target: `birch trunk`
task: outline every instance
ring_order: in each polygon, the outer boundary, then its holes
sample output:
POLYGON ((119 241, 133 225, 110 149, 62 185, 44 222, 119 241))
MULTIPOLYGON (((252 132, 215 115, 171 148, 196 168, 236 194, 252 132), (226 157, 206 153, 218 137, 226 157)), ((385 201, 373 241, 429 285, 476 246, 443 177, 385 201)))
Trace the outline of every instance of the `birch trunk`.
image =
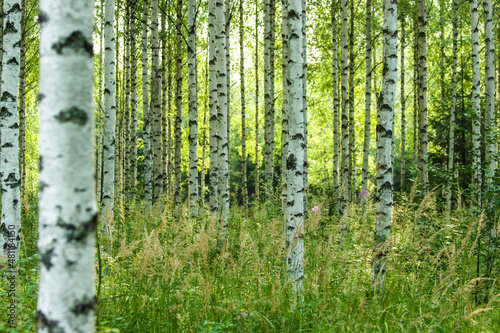
POLYGON ((143 132, 144 154, 144 188, 146 205, 151 209, 152 199, 152 163, 151 140, 150 129, 151 131, 151 119, 149 107, 149 86, 148 88, 149 78, 148 51, 148 22, 149 0, 143 0, 142 27, 142 41, 141 45, 142 49, 141 59, 142 65, 142 83, 143 105, 143 132))
POLYGON ((448 177, 446 187, 446 206, 445 217, 447 222, 449 224, 452 201, 451 199, 452 195, 452 189, 454 169, 455 132, 455 125, 457 98, 457 60, 458 38, 457 19, 458 21, 458 0, 454 0, 452 5, 453 9, 452 32, 453 45, 452 76, 452 95, 450 113, 449 135, 448 158, 448 177))
POLYGON ((304 143, 303 172, 303 195, 304 205, 303 203, 304 218, 308 217, 307 216, 308 208, 308 189, 309 185, 308 178, 308 142, 307 138, 308 130, 308 122, 307 85, 307 33, 306 0, 302 0, 301 4, 302 10, 302 52, 303 76, 302 74, 303 87, 302 85, 303 91, 302 97, 303 103, 303 114, 304 120, 303 127, 304 143))
POLYGON ((283 231, 285 239, 286 237, 286 233, 288 214, 287 195, 288 173, 286 166, 289 146, 289 124, 288 120, 289 104, 290 95, 287 82, 290 80, 289 63, 289 37, 288 12, 288 0, 282 0, 282 73, 283 79, 282 88, 283 92, 282 121, 282 125, 281 148, 282 152, 281 161, 282 183, 282 203, 283 225, 283 231))
POLYGON ((355 58, 354 53, 354 0, 350 0, 350 14, 349 49, 349 83, 348 81, 349 89, 349 121, 348 128, 349 135, 348 139, 349 151, 349 171, 349 178, 348 201, 353 202, 354 200, 356 188, 356 161, 355 130, 354 107, 354 65, 355 58))
POLYGON ((400 83, 401 105, 401 179, 401 183, 400 187, 401 193, 404 193, 405 184, 406 180, 406 118, 406 107, 405 84, 405 47, 406 39, 405 28, 406 24, 404 7, 407 3, 404 3, 400 11, 401 23, 401 49, 400 53, 401 61, 400 59, 401 67, 400 83))
MULTIPOLYGON (((182 140, 181 142, 182 134, 182 86, 183 82, 182 69, 182 62, 183 58, 182 49, 182 7, 183 5, 182 0, 177 0, 177 16, 176 27, 177 31, 176 42, 176 104, 175 127, 174 170, 175 180, 174 201, 178 209, 181 203, 181 150, 182 140)), ((190 130, 191 132, 191 125, 190 130)))
POLYGON ((495 66, 494 68, 495 48, 493 30, 493 9, 491 0, 484 0, 483 3, 484 8, 485 40, 485 110, 485 137, 486 141, 485 152, 485 161, 486 165, 485 176, 486 191, 491 191, 490 187, 492 184, 496 169, 495 146, 496 139, 495 134, 495 66))
POLYGON ((167 129, 166 162, 167 167, 166 178, 167 194, 169 198, 171 198, 173 191, 172 173, 173 169, 172 164, 172 118, 172 77, 172 53, 171 30, 171 23, 169 23, 169 28, 168 30, 169 34, 168 38, 167 63, 167 113, 166 115, 167 129))
POLYGON ((124 79, 125 87, 123 115, 121 132, 123 136, 122 156, 123 160, 123 177, 122 182, 125 194, 125 199, 130 202, 132 187, 131 188, 130 167, 131 128, 130 124, 131 114, 130 104, 131 92, 131 59, 130 55, 131 51, 131 16, 130 9, 132 0, 127 0, 125 5, 126 7, 125 18, 126 24, 124 34, 124 44, 125 48, 124 57, 125 70, 124 79))
POLYGON ((331 8, 332 30, 332 43, 333 47, 332 70, 333 101, 333 151, 334 149, 333 158, 333 170, 332 174, 333 178, 333 191, 335 200, 339 198, 339 107, 338 84, 338 50, 337 27, 337 23, 336 12, 338 8, 336 0, 332 0, 331 8))
POLYGON ((225 8, 223 0, 215 0, 215 18, 214 22, 215 30, 215 51, 217 75, 217 111, 219 139, 218 157, 219 171, 220 214, 219 237, 219 244, 224 244, 227 238, 229 210, 229 165, 228 154, 227 121, 228 117, 227 96, 226 54, 227 52, 225 24, 226 23, 225 14, 225 8))
POLYGON ((341 187, 339 207, 340 215, 344 217, 347 212, 347 203, 349 196, 349 152, 348 141, 349 137, 348 122, 349 103, 348 96, 348 64, 347 25, 347 0, 341 0, 341 75, 342 113, 341 117, 342 133, 342 140, 341 144, 342 146, 341 169, 341 187))
MULTIPOLYGON (((226 82, 227 96, 227 130, 228 162, 228 170, 230 170, 230 160, 231 152, 230 148, 231 136, 231 121, 230 123, 231 115, 231 105, 230 101, 231 91, 231 72, 230 57, 231 59, 230 50, 230 30, 232 14, 231 11, 231 0, 225 0, 225 13, 226 23, 225 27, 226 31, 226 74, 227 78, 226 82)), ((230 178, 229 183, 230 185, 230 178)))
POLYGON ((2 193, 1 198, 1 204, 0 249, 8 258, 10 268, 9 275, 17 275, 15 262, 19 259, 19 249, 21 233, 21 214, 19 162, 19 135, 18 116, 19 68, 21 27, 21 11, 20 2, 15 0, 4 0, 3 11, 4 15, 2 73, 2 80, 0 104, 0 136, 1 140, 0 161, 0 172, 2 193))
POLYGON ((397 81, 397 2, 390 0, 384 0, 384 23, 383 27, 384 49, 383 67, 384 71, 382 89, 378 101, 377 132, 377 162, 376 215, 371 276, 371 285, 375 292, 383 290, 387 269, 387 259, 389 247, 391 214, 392 208, 393 171, 392 167, 393 161, 392 156, 394 109, 397 81))
POLYGON ((197 87, 198 83, 197 76, 197 63, 196 52, 197 48, 196 43, 196 0, 189 0, 188 5, 188 76, 189 94, 188 98, 189 102, 189 154, 190 176, 189 189, 190 195, 190 215, 192 219, 196 219, 198 216, 198 157, 197 151, 198 129, 198 95, 197 87))
POLYGON ((361 186, 362 190, 368 190, 369 159, 369 155, 371 131, 371 85, 372 81, 371 76, 372 69, 371 64, 371 58, 372 54, 371 49, 371 42, 372 38, 371 33, 371 0, 367 0, 366 5, 366 37, 365 41, 366 45, 366 52, 365 56, 366 68, 365 75, 366 79, 365 88, 365 123, 364 134, 363 155, 362 178, 362 184, 361 186))
POLYGON ((167 41, 170 45, 170 22, 167 27, 167 23, 166 2, 164 2, 164 9, 161 11, 160 26, 161 60, 161 92, 162 90, 161 99, 161 137, 162 157, 162 168, 163 186, 162 193, 167 195, 168 191, 169 181, 167 175, 168 170, 167 165, 167 159, 168 155, 167 148, 167 123, 168 119, 167 102, 168 87, 167 84, 167 41))
POLYGON ((4 18, 3 12, 4 14, 3 8, 4 4, 4 0, 0 0, 0 92, 1 90, 1 80, 2 76, 3 60, 2 62, 3 56, 3 51, 4 35, 3 37, 4 31, 4 21, 3 16, 4 18))
POLYGON ((93 21, 93 1, 41 0, 40 5, 41 28, 40 51, 40 158, 39 237, 38 245, 40 270, 40 279, 37 309, 37 320, 38 332, 93 332, 96 303, 94 287, 94 267, 95 235, 97 216, 94 188, 93 159, 93 58, 92 43, 93 21))
POLYGON ((304 180, 303 176, 305 139, 304 134, 304 124, 303 77, 304 73, 303 54, 303 41, 302 28, 303 24, 302 13, 302 0, 290 0, 285 8, 288 19, 288 41, 287 46, 289 51, 288 66, 290 78, 286 83, 289 90, 288 112, 289 130, 289 148, 287 153, 286 168, 288 174, 287 183, 287 222, 285 247, 287 274, 295 295, 300 298, 302 294, 304 274, 303 262, 304 250, 304 236, 305 232, 304 221, 305 216, 304 207, 304 180))
POLYGON ((209 121, 210 137, 209 141, 210 149, 210 208, 213 218, 217 217, 219 209, 219 161, 218 163, 219 147, 218 118, 217 111, 218 95, 217 78, 218 72, 216 52, 215 5, 215 0, 209 0, 209 25, 208 29, 209 35, 209 102, 210 119, 209 121))
POLYGON ((205 205, 205 196, 206 190, 205 181, 207 173, 206 164, 206 157, 207 135, 207 116, 209 107, 208 106, 209 94, 208 83, 209 79, 208 58, 208 51, 207 53, 205 71, 205 90, 206 94, 205 98, 203 114, 202 141, 202 153, 201 176, 201 184, 200 188, 201 206, 204 207, 205 205))
POLYGON ((104 29, 105 57, 104 61, 105 63, 104 111, 103 150, 102 167, 103 171, 102 176, 102 214, 104 221, 105 234, 110 241, 111 230, 110 230, 114 217, 114 187, 115 165, 115 114, 116 110, 115 97, 115 57, 114 10, 115 0, 105 0, 105 19, 104 29))
POLYGON ((274 160, 274 144, 275 121, 274 92, 274 78, 275 74, 274 67, 275 21, 275 0, 264 0, 264 60, 264 90, 265 118, 265 142, 264 155, 265 177, 265 197, 268 202, 272 197, 273 172, 274 160))
POLYGON ((426 9, 426 0, 419 0, 418 25, 419 38, 418 39, 418 97, 419 135, 418 149, 419 154, 418 159, 419 180, 423 187, 424 193, 427 193, 429 189, 428 172, 428 111, 427 106, 428 102, 427 93, 427 37, 426 30, 427 26, 426 9))
POLYGON ((239 0, 239 8, 240 20, 239 24, 240 50, 240 81, 241 103, 241 109, 242 123, 241 127, 242 153, 242 188, 243 206, 246 213, 248 206, 248 190, 247 167, 247 158, 246 143, 247 139, 246 134, 246 107, 245 84, 245 70, 244 41, 244 26, 245 24, 244 19, 243 0, 239 0))
POLYGON ((136 51, 137 53, 136 44, 136 12, 137 0, 131 0, 131 11, 130 33, 130 54, 131 70, 130 74, 131 86, 131 95, 130 102, 131 100, 130 111, 130 146, 129 148, 130 160, 129 191, 131 195, 131 200, 135 200, 135 190, 137 183, 137 66, 136 51))
POLYGON ((472 55, 472 113, 471 117, 472 121, 472 162, 473 176, 472 183, 474 191, 474 204, 481 208, 481 148, 480 144, 481 132, 481 121, 480 98, 480 83, 479 50, 479 32, 478 9, 478 4, 477 0, 470 0, 471 31, 472 55))
POLYGON ((259 36, 258 32, 259 20, 259 13, 258 0, 255 3, 255 63, 254 61, 255 69, 255 164, 255 203, 258 205, 260 202, 260 179, 259 156, 259 68, 259 36))
POLYGON ((158 0, 151 0, 151 46, 152 50, 151 83, 151 128, 151 141, 153 169, 152 171, 153 181, 153 202, 157 201, 162 191, 163 181, 162 177, 161 152, 161 75, 159 63, 159 52, 160 48, 159 41, 158 0))

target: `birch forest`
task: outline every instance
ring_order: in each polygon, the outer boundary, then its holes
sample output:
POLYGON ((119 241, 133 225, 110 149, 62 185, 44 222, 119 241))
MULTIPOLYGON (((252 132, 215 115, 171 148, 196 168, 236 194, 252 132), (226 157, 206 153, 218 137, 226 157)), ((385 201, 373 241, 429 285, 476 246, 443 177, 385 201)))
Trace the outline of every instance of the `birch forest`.
POLYGON ((211 332, 500 332, 500 173, 498 169, 500 117, 500 54, 494 46, 500 44, 500 13, 494 0, 244 0, 0 0, 0 214, 0 332, 211 332))

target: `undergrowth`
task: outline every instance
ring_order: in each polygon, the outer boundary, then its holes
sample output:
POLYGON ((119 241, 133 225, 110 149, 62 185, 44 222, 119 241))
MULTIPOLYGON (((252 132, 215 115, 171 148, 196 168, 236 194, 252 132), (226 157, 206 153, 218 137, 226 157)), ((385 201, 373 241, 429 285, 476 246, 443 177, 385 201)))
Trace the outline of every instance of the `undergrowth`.
MULTIPOLYGON (((188 221, 186 211, 182 212, 180 219, 174 219, 172 207, 167 203, 157 205, 148 213, 141 202, 128 206, 116 206, 116 217, 110 239, 102 239, 96 260, 96 288, 98 295, 97 332, 402 332, 499 332, 500 328, 499 246, 492 230, 485 228, 485 217, 465 209, 457 209, 448 224, 431 196, 418 205, 407 203, 394 206, 388 272, 384 292, 372 294, 369 281, 375 208, 371 203, 354 204, 350 208, 346 237, 336 216, 330 216, 322 203, 312 203, 307 224, 304 291, 303 300, 297 308, 286 278, 283 259, 281 218, 269 206, 255 207, 245 213, 240 206, 231 208, 229 239, 222 248, 218 247, 216 222, 206 213, 196 222, 188 221)), ((33 245, 37 234, 26 230, 32 238, 24 243, 25 250, 20 265, 20 284, 17 332, 35 331, 35 314, 38 271, 33 245)), ((6 299, 0 299, 2 325, 0 331, 6 328, 6 299)), ((32 225, 26 228, 36 230, 36 217, 32 217, 32 225)), ((7 287, 2 279, 2 293, 7 287)))

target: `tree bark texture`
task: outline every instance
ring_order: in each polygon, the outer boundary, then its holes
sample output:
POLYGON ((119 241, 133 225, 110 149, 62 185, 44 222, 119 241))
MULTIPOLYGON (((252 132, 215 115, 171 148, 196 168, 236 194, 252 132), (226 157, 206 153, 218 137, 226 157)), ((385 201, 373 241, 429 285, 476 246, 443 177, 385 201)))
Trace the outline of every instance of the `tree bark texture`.
POLYGON ((181 203, 181 164, 182 132, 182 86, 183 82, 182 65, 183 58, 182 45, 182 28, 183 24, 182 19, 182 10, 183 4, 182 0, 177 0, 177 14, 176 27, 177 31, 176 38, 176 103, 175 126, 175 136, 174 159, 174 171, 175 177, 174 201, 178 209, 181 203))
POLYGON ((348 54, 347 31, 347 0, 341 0, 341 81, 341 88, 342 100, 341 105, 342 113, 341 118, 342 134, 341 145, 342 149, 341 166, 341 187, 339 205, 339 211, 341 216, 344 216, 347 212, 347 203, 349 196, 349 150, 348 141, 349 137, 348 118, 349 107, 348 92, 348 54))
POLYGON ((474 201, 473 205, 481 207, 481 184, 482 180, 481 171, 481 147, 480 143, 481 137, 481 121, 480 98, 480 75, 479 42, 478 0, 470 0, 471 32, 472 54, 472 113, 471 117, 472 121, 472 161, 473 177, 472 182, 474 193, 474 201))
POLYGON ((163 182, 162 175, 162 169, 161 160, 162 160, 161 147, 161 75, 159 63, 159 55, 160 47, 159 43, 158 0, 151 0, 151 47, 152 51, 151 82, 151 118, 151 135, 152 161, 153 166, 152 170, 153 182, 153 202, 157 201, 162 191, 163 182))
POLYGON ((141 56, 142 68, 142 83, 143 105, 143 132, 144 154, 144 182, 145 200, 146 204, 150 209, 152 202, 153 189, 152 184, 152 160, 151 137, 151 114, 149 106, 149 76, 148 53, 148 24, 149 0, 143 0, 142 27, 142 40, 141 44, 142 52, 141 56))
POLYGON ((248 187, 247 164, 247 154, 246 143, 247 139, 246 132, 246 107, 245 84, 245 74, 244 37, 244 27, 245 23, 244 18, 244 13, 243 0, 239 0, 239 15, 240 20, 239 27, 240 49, 240 82, 241 104, 241 113, 242 121, 241 130, 242 152, 242 189, 243 205, 245 212, 248 208, 248 187))
POLYGON ((371 75, 372 70, 371 59, 372 54, 371 50, 372 46, 371 25, 371 0, 367 0, 366 5, 366 29, 365 38, 366 52, 365 56, 366 68, 365 75, 366 79, 365 86, 365 120, 363 152, 362 181, 361 186, 363 190, 368 190, 369 159, 369 157, 371 130, 371 86, 372 82, 371 75))
POLYGON ((339 107, 338 84, 338 50, 337 27, 337 20, 336 16, 337 6, 337 1, 332 0, 331 10, 332 30, 332 43, 333 47, 332 70, 333 101, 333 148, 334 152, 333 157, 333 170, 332 174, 333 180, 333 188, 334 196, 337 200, 340 194, 339 193, 339 107))

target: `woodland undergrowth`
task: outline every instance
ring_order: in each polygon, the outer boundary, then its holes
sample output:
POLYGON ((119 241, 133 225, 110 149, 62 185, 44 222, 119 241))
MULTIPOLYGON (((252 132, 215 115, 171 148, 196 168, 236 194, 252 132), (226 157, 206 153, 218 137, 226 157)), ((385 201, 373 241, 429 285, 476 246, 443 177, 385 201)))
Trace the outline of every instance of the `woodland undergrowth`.
MULTIPOLYGON (((293 308, 294 300, 285 277, 282 246, 282 223, 278 212, 279 203, 252 208, 245 213, 240 206, 231 208, 229 239, 222 248, 218 247, 216 222, 206 213, 196 222, 189 221, 185 207, 180 219, 174 219, 172 206, 164 202, 147 212, 141 202, 116 206, 116 217, 110 239, 100 239, 101 244, 96 254, 96 288, 98 296, 97 332, 400 332, 500 332, 500 314, 499 247, 485 223, 486 217, 461 208, 454 211, 450 223, 446 223, 440 206, 431 193, 419 206, 404 198, 394 208, 388 272, 384 291, 378 294, 371 293, 369 278, 375 210, 374 204, 362 202, 351 205, 345 234, 337 216, 330 216, 327 202, 312 202, 307 224, 306 240, 304 296, 300 307, 293 308)), ((38 274, 36 250, 37 218, 35 200, 26 200, 24 214, 24 238, 18 278, 19 284, 16 332, 34 332, 36 325, 36 299, 38 274)), ((6 297, 1 297, 0 332, 6 330, 6 297)), ((2 296, 8 286, 3 278, 0 285, 2 296)))

